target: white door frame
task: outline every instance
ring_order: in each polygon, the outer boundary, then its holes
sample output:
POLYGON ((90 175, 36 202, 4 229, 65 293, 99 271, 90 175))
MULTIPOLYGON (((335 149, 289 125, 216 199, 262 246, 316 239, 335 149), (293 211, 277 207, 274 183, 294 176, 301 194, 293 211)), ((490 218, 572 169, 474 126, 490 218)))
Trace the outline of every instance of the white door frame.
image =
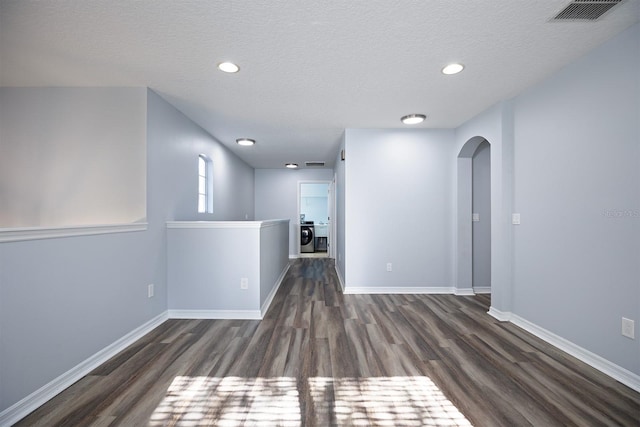
POLYGON ((335 238, 335 216, 336 212, 335 201, 335 180, 299 180, 297 187, 297 208, 296 225, 297 223, 296 232, 297 236, 296 240, 298 249, 296 253, 300 256, 300 234, 301 188, 301 184, 328 184, 328 206, 329 224, 328 231, 329 235, 328 242, 328 251, 327 253, 330 258, 335 258, 335 246, 334 242, 335 238))

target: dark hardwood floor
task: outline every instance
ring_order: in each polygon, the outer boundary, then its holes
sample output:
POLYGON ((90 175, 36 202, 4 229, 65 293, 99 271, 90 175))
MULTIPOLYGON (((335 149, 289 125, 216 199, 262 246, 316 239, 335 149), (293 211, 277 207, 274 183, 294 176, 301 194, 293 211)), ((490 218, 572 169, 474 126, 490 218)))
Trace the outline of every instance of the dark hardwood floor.
POLYGON ((487 314, 490 296, 461 297, 448 295, 342 295, 330 259, 296 259, 263 321, 215 320, 169 320, 18 423, 19 426, 202 426, 209 425, 308 426, 349 425, 412 426, 640 426, 640 394, 621 384, 511 324, 498 322, 487 314))

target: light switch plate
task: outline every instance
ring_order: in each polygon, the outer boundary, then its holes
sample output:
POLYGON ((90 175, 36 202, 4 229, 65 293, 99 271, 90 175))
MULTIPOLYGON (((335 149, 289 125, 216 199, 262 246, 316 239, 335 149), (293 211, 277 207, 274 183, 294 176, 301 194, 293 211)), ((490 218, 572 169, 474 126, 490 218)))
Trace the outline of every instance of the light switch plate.
POLYGON ((512 216, 512 224, 515 225, 520 225, 520 213, 513 213, 512 216))
POLYGON ((480 221, 480 217, 479 213, 472 213, 472 221, 474 222, 478 222, 480 221))

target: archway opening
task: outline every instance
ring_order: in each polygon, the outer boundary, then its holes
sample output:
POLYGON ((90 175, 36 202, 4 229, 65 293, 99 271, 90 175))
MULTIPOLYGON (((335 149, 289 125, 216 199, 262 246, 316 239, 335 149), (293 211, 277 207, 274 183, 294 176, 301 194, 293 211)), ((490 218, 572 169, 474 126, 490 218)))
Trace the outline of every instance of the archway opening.
POLYGON ((468 140, 459 152, 457 160, 457 276, 457 294, 467 294, 491 293, 491 178, 490 145, 489 141, 479 135, 468 140))

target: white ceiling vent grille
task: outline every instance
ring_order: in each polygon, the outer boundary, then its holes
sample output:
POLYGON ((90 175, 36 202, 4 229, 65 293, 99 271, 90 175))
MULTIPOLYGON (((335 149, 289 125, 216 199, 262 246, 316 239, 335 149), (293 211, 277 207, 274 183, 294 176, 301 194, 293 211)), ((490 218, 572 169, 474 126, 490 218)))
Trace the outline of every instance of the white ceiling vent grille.
POLYGON ((621 3, 624 0, 574 0, 556 16, 551 21, 568 21, 566 20, 592 21, 596 20, 615 6, 621 3))
POLYGON ((325 162, 323 161, 306 161, 305 164, 305 166, 310 167, 323 167, 325 166, 325 162))

